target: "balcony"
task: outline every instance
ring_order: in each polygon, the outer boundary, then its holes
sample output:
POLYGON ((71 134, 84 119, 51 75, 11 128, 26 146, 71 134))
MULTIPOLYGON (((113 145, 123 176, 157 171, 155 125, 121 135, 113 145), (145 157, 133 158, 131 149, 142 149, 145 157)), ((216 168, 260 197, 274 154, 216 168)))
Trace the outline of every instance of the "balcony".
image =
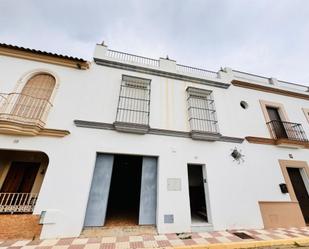
POLYGON ((304 148, 309 149, 309 142, 301 124, 282 121, 272 120, 266 124, 271 134, 271 138, 248 136, 247 135, 246 140, 250 143, 276 145, 283 147, 294 148, 304 148))
POLYGON ((17 213, 32 213, 34 209, 38 195, 37 193, 0 193, 0 214, 5 213, 12 213, 10 214, 17 213))
POLYGON ((284 139, 303 142, 308 142, 308 140, 301 124, 288 122, 275 120, 273 120, 267 123, 267 125, 273 138, 277 140, 284 139))
MULTIPOLYGON (((44 129, 45 123, 48 113, 52 106, 52 105, 48 100, 20 93, 0 93, 0 133, 7 134, 29 135, 48 134, 56 133, 56 130, 48 129, 44 129)), ((61 133, 59 136, 63 136, 61 133)))
POLYGON ((8 94, 0 93, 0 120, 12 121, 15 122, 28 125, 35 125, 40 127, 44 126, 48 111, 49 111, 52 105, 48 100, 44 99, 37 98, 29 95, 25 95, 20 93, 10 93, 8 94))

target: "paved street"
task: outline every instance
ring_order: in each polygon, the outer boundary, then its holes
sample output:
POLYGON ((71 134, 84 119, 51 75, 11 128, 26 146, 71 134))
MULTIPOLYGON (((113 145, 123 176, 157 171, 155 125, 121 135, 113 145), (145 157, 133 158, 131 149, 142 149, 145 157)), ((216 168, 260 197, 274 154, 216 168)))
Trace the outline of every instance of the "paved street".
POLYGON ((186 234, 145 235, 135 236, 103 237, 81 238, 49 239, 51 240, 13 240, 0 242, 0 249, 8 248, 12 248, 16 249, 20 248, 31 249, 87 249, 126 249, 131 248, 135 249, 140 248, 162 248, 171 247, 186 248, 196 247, 205 248, 217 245, 235 245, 234 242, 243 245, 248 243, 248 248, 256 247, 260 245, 264 248, 280 248, 279 246, 268 247, 260 242, 275 242, 278 246, 281 241, 284 245, 289 241, 298 241, 295 246, 285 247, 280 247, 283 248, 295 248, 300 246, 299 241, 308 241, 305 243, 309 243, 309 230, 308 226, 303 228, 276 229, 264 230, 250 230, 224 231, 206 232, 186 234))

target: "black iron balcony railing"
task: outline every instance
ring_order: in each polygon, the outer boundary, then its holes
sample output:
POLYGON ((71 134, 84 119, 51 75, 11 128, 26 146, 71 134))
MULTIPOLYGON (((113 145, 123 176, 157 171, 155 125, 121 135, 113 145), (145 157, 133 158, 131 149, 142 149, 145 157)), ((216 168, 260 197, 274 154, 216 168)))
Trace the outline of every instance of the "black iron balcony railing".
POLYGON ((301 124, 288 122, 285 121, 273 120, 267 123, 267 124, 271 132, 273 138, 276 139, 286 139, 298 141, 305 141, 307 142, 308 140, 301 124))

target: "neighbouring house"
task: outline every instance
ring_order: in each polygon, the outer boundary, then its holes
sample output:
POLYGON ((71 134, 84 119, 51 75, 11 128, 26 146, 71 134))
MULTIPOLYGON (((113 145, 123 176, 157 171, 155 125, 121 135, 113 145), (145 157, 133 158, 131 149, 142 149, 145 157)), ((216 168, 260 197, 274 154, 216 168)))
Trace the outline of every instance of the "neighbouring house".
POLYGON ((296 84, 225 68, 216 72, 178 64, 173 60, 166 58, 154 59, 111 50, 100 44, 96 46, 92 62, 77 58, 8 45, 0 44, 0 184, 0 238, 31 237, 51 238, 56 237, 73 237, 92 229, 100 230, 115 227, 149 227, 160 233, 167 233, 215 230, 305 226, 309 221, 309 140, 309 86, 296 84))

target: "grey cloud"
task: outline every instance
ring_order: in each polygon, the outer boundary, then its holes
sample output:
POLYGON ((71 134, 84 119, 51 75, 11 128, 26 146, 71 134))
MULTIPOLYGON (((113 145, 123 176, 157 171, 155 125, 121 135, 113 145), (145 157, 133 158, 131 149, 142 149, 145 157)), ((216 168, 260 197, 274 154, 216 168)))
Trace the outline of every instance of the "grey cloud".
POLYGON ((85 1, 79 0, 0 0, 0 41, 55 52, 84 57, 90 60, 96 43, 105 40, 110 48, 156 58, 167 55, 181 63, 217 70, 222 66, 228 66, 237 69, 305 84, 309 82, 308 58, 309 52, 309 2, 305 0, 261 0, 257 1, 247 0, 137 0, 112 0, 108 1, 92 0, 85 1))

